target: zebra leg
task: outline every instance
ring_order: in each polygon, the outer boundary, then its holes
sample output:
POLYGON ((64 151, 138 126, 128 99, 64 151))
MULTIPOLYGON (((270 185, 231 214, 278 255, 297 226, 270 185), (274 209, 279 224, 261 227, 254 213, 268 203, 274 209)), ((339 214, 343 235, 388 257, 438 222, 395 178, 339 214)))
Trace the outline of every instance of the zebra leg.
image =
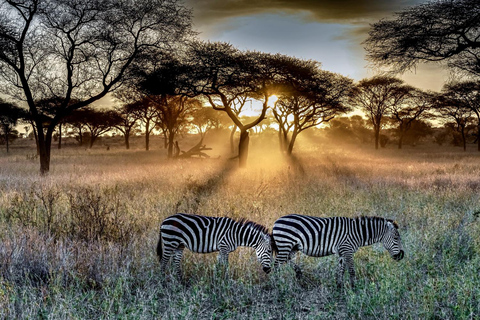
POLYGON ((169 247, 165 247, 163 251, 162 257, 160 258, 161 272, 163 274, 165 274, 166 270, 166 268, 169 262, 171 257, 175 250, 175 248, 169 247))
POLYGON ((345 258, 344 256, 340 256, 339 259, 339 263, 337 271, 337 286, 338 288, 342 288, 343 286, 343 280, 345 269, 345 265, 346 263, 345 258))
POLYGON ((345 258, 346 265, 348 268, 350 279, 351 288, 353 289, 355 288, 356 276, 355 272, 353 259, 353 255, 346 255, 345 258))
POLYGON ((289 255, 288 258, 288 262, 292 268, 293 268, 296 273, 296 275, 297 279, 301 279, 303 275, 303 274, 300 267, 296 264, 293 260, 294 257, 297 252, 296 250, 292 250, 289 255))
POLYGON ((175 251, 173 259, 173 264, 175 269, 177 273, 177 277, 180 282, 182 279, 182 274, 180 265, 183 254, 184 247, 183 246, 179 246, 175 251))
POLYGON ((290 258, 291 260, 292 251, 292 247, 288 246, 287 247, 283 247, 278 249, 278 252, 274 262, 274 269, 277 269, 280 265, 285 263, 289 261, 290 258))

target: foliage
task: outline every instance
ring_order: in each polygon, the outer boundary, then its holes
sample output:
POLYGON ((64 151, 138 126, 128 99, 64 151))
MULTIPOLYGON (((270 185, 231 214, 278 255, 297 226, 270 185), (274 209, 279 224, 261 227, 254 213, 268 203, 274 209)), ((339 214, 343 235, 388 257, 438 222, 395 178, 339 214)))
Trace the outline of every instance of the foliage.
POLYGON ((403 72, 414 67, 421 62, 434 62, 443 61, 447 62, 448 66, 463 71, 468 74, 476 76, 480 75, 480 66, 478 60, 479 51, 480 13, 480 3, 475 0, 439 0, 417 5, 396 13, 393 18, 381 20, 373 25, 368 38, 364 43, 367 51, 367 59, 377 65, 384 65, 396 72, 403 72))
POLYGON ((49 171, 52 136, 56 126, 73 111, 89 105, 122 85, 128 70, 141 55, 153 48, 166 48, 184 39, 190 32, 190 12, 174 0, 146 0, 136 1, 98 0, 86 1, 29 0, 2 2, 0 13, 0 90, 14 98, 26 102, 37 132, 38 146, 40 157, 40 170, 43 174, 49 171), (53 98, 58 102, 47 126, 44 131, 42 112, 38 101, 53 98))

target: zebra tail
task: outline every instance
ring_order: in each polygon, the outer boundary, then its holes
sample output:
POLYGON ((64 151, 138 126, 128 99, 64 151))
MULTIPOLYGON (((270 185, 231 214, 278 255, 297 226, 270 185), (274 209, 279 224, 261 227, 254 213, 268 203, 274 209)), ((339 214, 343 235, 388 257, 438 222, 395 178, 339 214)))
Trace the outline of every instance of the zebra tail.
POLYGON ((159 258, 161 261, 163 254, 163 246, 161 233, 159 239, 157 246, 156 251, 159 258))

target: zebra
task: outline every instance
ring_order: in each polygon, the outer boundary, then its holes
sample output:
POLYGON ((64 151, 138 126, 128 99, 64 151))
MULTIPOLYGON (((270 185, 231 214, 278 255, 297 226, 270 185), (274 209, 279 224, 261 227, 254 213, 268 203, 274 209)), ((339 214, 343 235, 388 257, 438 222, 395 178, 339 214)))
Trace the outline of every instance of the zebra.
POLYGON ((218 261, 222 266, 228 266, 228 255, 239 246, 245 246, 255 248, 258 261, 262 264, 264 272, 268 274, 271 270, 272 259, 272 244, 271 235, 266 227, 251 221, 244 219, 236 220, 226 217, 212 217, 192 214, 178 213, 166 218, 162 223, 160 229, 160 235, 157 247, 157 254, 160 261, 162 274, 164 272, 173 254, 173 261, 174 267, 177 271, 178 278, 181 279, 180 261, 185 247, 194 252, 199 253, 204 253, 219 252, 218 261))
POLYGON ((365 216, 353 218, 339 217, 323 218, 294 214, 281 217, 274 222, 272 234, 277 254, 274 264, 274 269, 288 261, 294 269, 298 278, 302 276, 300 267, 291 261, 296 252, 300 251, 308 256, 321 257, 336 254, 340 255, 336 278, 338 288, 343 287, 343 279, 346 266, 349 272, 351 288, 355 286, 355 274, 353 256, 359 247, 371 245, 378 242, 382 243, 393 259, 399 261, 405 256, 398 229, 398 224, 392 220, 373 216, 369 217, 365 216))

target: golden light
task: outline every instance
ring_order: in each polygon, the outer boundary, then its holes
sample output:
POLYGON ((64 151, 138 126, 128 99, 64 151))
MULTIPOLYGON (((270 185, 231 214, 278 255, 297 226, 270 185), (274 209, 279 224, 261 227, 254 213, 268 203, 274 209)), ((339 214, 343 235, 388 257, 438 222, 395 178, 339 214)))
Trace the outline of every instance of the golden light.
POLYGON ((271 107, 273 107, 278 100, 278 97, 275 95, 271 95, 270 97, 269 95, 268 101, 268 105, 271 107))

